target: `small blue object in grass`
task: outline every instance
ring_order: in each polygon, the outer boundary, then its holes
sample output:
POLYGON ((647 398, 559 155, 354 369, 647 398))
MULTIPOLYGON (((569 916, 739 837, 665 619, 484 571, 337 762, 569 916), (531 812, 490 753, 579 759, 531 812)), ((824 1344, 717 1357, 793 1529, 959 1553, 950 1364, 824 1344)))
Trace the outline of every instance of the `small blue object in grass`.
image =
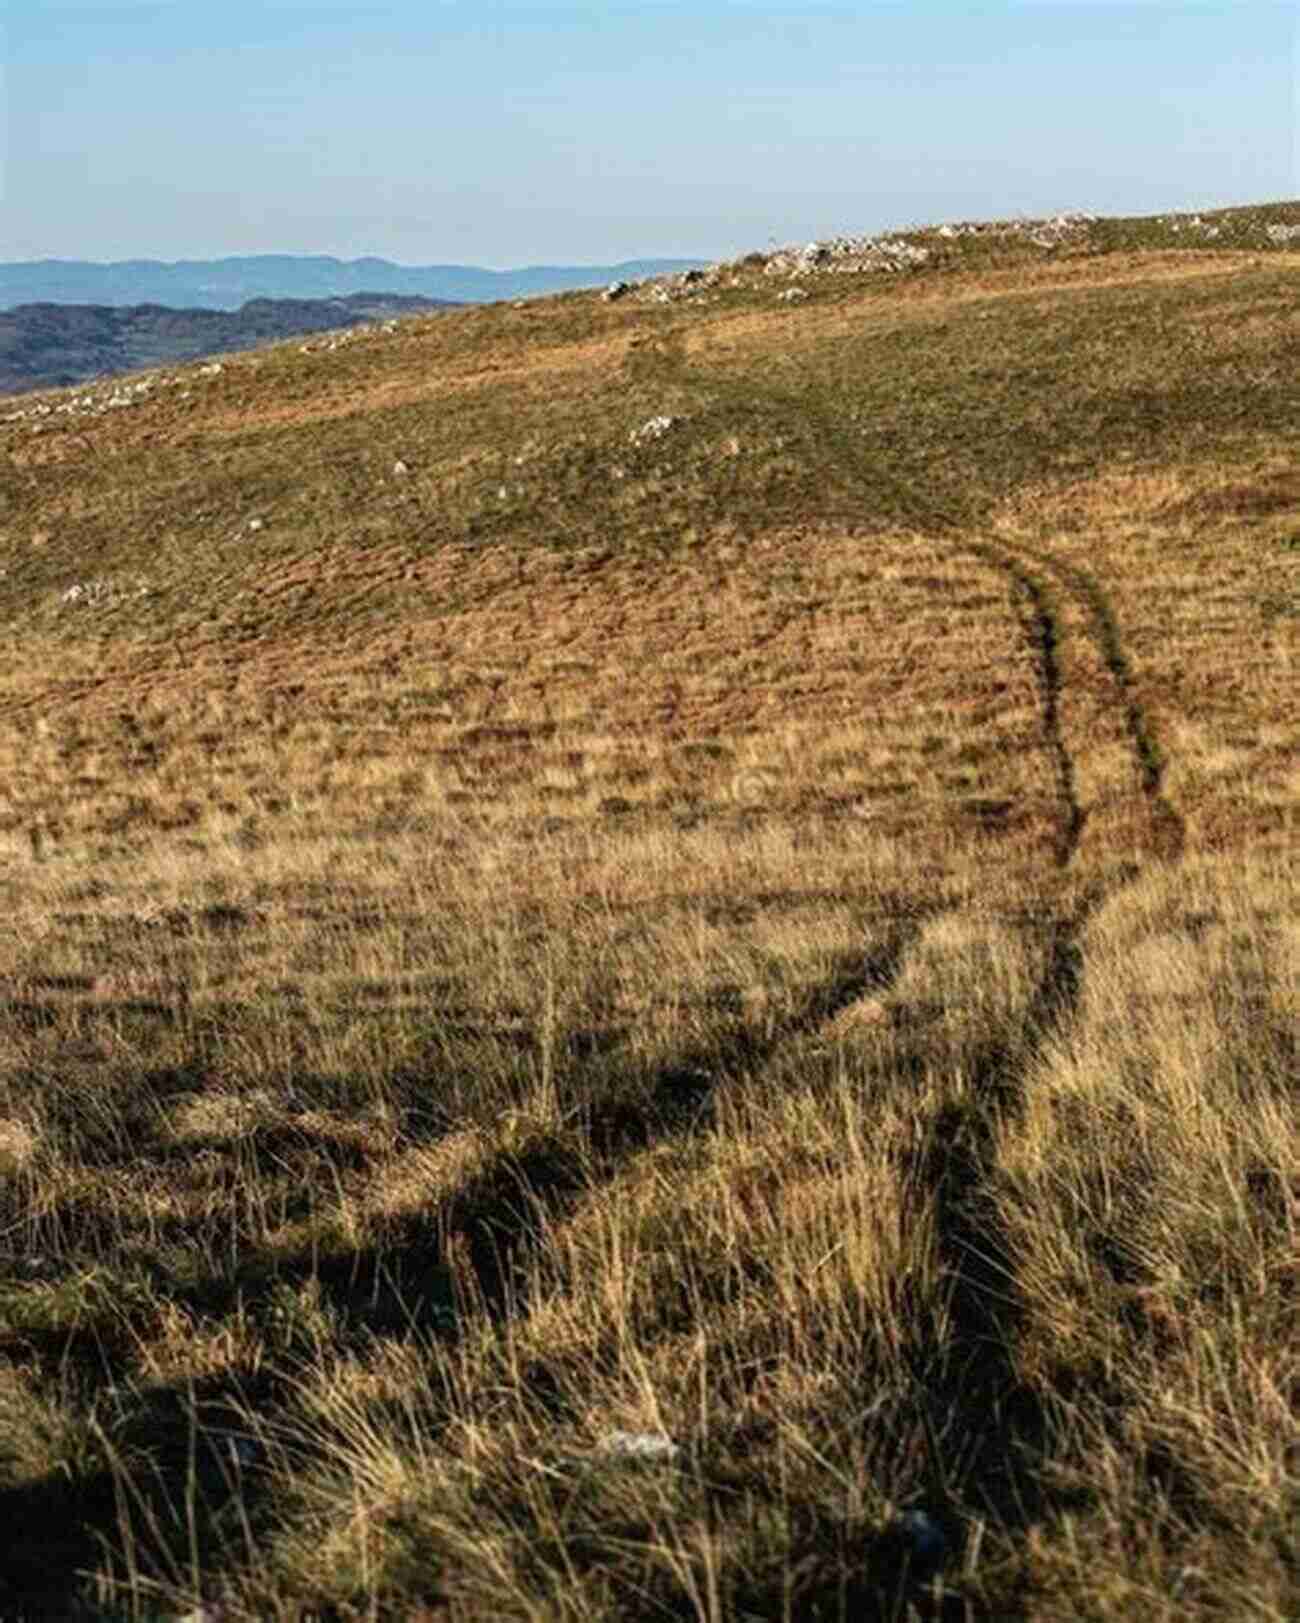
POLYGON ((940 1560, 944 1552, 945 1540, 941 1526, 924 1510, 914 1509, 901 1514, 895 1526, 910 1548, 914 1561, 925 1566, 932 1566, 940 1560))

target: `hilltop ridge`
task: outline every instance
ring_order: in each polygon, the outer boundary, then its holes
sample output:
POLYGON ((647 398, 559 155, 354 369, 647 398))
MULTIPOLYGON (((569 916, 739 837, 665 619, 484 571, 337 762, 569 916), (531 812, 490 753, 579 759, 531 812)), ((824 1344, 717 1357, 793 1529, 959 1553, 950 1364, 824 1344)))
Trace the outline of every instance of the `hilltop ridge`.
MULTIPOLYGON (((228 279, 199 288, 186 281, 193 262, 161 267, 153 260, 74 268, 78 276, 64 282, 58 262, 0 267, 0 298, 20 285, 46 289, 42 301, 0 313, 0 394, 41 390, 244 349, 298 333, 340 329, 422 308, 558 296, 603 287, 607 298, 668 303, 707 296, 735 266, 794 281, 824 273, 942 272, 1071 259, 1140 249, 1221 252, 1281 249, 1300 238, 1299 206, 1281 202, 1192 213, 1110 218, 1073 210, 1051 216, 910 226, 864 235, 843 235, 751 253, 736 261, 643 260, 602 267, 536 267, 510 272, 484 272, 459 266, 397 267, 373 258, 352 261, 274 256, 201 262, 228 279), (282 289, 295 279, 329 295, 311 299, 257 296, 226 316, 216 314, 237 289, 282 289), (120 308, 123 289, 165 285, 181 291, 195 307, 177 310, 157 301, 137 308, 120 308), (49 289, 82 290, 81 270, 105 298, 96 307, 50 302, 49 289), (339 284, 373 277, 373 289, 342 293, 339 284), (149 280, 159 268, 168 274, 162 283, 149 280)), ((792 303, 807 296, 803 287, 792 287, 781 296, 792 303)))
POLYGON ((149 303, 196 309, 235 309, 251 298, 302 299, 332 298, 365 292, 449 302, 489 302, 677 271, 707 262, 693 259, 647 258, 593 266, 534 265, 503 270, 452 264, 407 266, 372 256, 346 261, 332 256, 277 254, 168 262, 144 259, 104 263, 55 259, 0 263, 0 309, 36 302, 87 303, 117 306, 149 303))

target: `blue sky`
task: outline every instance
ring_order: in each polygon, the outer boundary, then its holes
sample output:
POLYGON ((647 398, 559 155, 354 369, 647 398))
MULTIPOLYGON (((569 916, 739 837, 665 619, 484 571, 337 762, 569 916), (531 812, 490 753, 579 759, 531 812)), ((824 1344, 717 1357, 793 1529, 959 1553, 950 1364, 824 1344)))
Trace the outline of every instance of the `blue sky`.
POLYGON ((1296 108, 1300 61, 1296 0, 1095 0, 1089 5, 1046 0, 778 5, 677 0, 556 4, 532 0, 8 0, 1 34, 0 259, 186 257, 268 252, 380 255, 406 263, 593 264, 647 256, 720 257, 788 241, 902 225, 1087 208, 1102 213, 1144 213, 1300 196, 1296 108))

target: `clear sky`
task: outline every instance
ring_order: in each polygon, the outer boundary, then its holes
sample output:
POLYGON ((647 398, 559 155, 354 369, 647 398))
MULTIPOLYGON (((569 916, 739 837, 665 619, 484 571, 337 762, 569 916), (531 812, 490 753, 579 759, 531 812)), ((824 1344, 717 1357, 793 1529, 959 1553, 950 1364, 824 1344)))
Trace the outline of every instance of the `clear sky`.
POLYGON ((1296 98, 1300 71, 1297 0, 1017 0, 772 4, 714 0, 6 0, 2 28, 4 132, 0 158, 0 259, 194 257, 267 252, 379 255, 405 263, 594 264, 655 255, 718 258, 778 243, 913 224, 1084 209, 1102 213, 1148 213, 1300 196, 1296 98))

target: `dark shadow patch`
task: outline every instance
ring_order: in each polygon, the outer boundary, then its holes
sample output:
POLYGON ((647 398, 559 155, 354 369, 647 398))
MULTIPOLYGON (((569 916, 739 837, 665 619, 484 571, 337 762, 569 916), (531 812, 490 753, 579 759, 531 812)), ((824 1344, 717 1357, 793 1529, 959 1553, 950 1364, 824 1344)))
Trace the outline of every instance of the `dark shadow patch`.
POLYGON ((237 1527, 245 1517, 253 1529, 263 1524, 271 1507, 264 1457, 242 1418, 246 1407, 265 1413, 283 1405, 287 1395, 265 1377, 252 1377, 248 1385, 212 1382, 139 1388, 110 1401, 114 1388, 105 1387, 95 1409, 108 1444, 116 1458, 130 1462, 127 1483, 106 1467, 72 1477, 62 1472, 0 1491, 0 1523, 5 1529, 4 1559, 0 1564, 0 1616, 22 1619, 100 1619, 106 1614, 92 1599, 90 1574, 100 1572, 125 1589, 129 1579, 121 1549, 129 1532, 136 1572, 142 1580, 171 1587, 185 1583, 194 1556, 201 1574, 214 1574, 241 1539, 237 1527))
POLYGON ((921 1550, 900 1523, 874 1530, 829 1518, 811 1506, 791 1506, 796 1524, 792 1546, 780 1569, 742 1580, 731 1594, 729 1616, 796 1619, 801 1623, 1007 1623, 1009 1615, 1004 1606, 995 1614, 984 1605, 939 1580, 945 1553, 952 1565, 962 1549, 962 1530, 955 1522, 943 1521, 943 1549, 921 1550))
POLYGON ((1185 518, 1206 519, 1265 517, 1278 512, 1300 510, 1300 476, 1293 472, 1282 471, 1252 484, 1236 482, 1215 490, 1201 492, 1160 509, 1157 516, 1162 520, 1177 521, 1185 518))
POLYGON ((5 1529, 0 1567, 0 1617, 19 1619, 87 1619, 103 1615, 92 1608, 77 1573, 94 1570, 102 1554, 96 1531, 110 1537, 116 1533, 116 1492, 108 1472, 70 1478, 61 1473, 13 1488, 0 1489, 0 1525, 5 1529))
POLYGON ((73 974, 38 975, 28 978, 28 985, 35 991, 60 991, 90 993, 94 991, 99 977, 91 975, 73 974))
POLYGON ((924 1491, 939 1515, 955 1523, 991 1514, 1003 1530, 1021 1532, 1048 1513, 1049 1492, 1041 1465, 1048 1451, 1049 1416, 1043 1396, 1019 1376, 1015 1361, 1023 1317, 1016 1286, 1016 1260, 999 1213, 992 1185, 999 1129, 1023 1108, 1023 1078, 1044 1040, 1074 1015, 1082 966, 1076 939, 1081 917, 1052 926, 1047 962, 1021 1033, 978 1054, 972 1066, 970 1097, 939 1112, 917 1158, 915 1177, 934 1199, 938 1260, 948 1285, 947 1323, 935 1325, 907 1352, 929 1439, 924 1476, 924 1491))
POLYGON ((787 1044, 814 1033, 852 1003, 892 983, 913 930, 903 926, 884 949, 840 954, 827 981, 808 992, 801 1007, 777 1022, 762 1036, 740 1020, 729 1025, 713 1042, 688 1049, 643 1079, 625 1079, 584 1108, 585 1129, 596 1155, 616 1160, 643 1149, 667 1132, 704 1131, 715 1125, 714 1107, 719 1086, 723 1081, 759 1071, 787 1044))
POLYGON ((967 542, 969 550, 1009 578, 1014 591, 1023 599, 1027 634, 1035 653, 1044 738, 1052 763, 1060 809, 1055 852, 1057 867, 1069 866, 1079 845, 1086 815, 1078 798, 1073 758, 1066 743, 1060 715, 1061 698, 1064 688, 1059 649, 1061 630, 1051 592, 1046 583, 1003 548, 987 542, 967 542))
POLYGON ((434 1334, 454 1337, 463 1318, 483 1313, 494 1320, 521 1312, 525 1304, 527 1255, 539 1243, 545 1226, 564 1217, 589 1185, 577 1154, 557 1142, 545 1142, 502 1157, 433 1210, 404 1217, 388 1225, 382 1242, 348 1254, 302 1259, 280 1270, 281 1277, 293 1280, 316 1279, 329 1302, 356 1331, 372 1334, 434 1334))
POLYGON ((443 1206, 439 1224, 449 1238, 461 1237, 461 1251, 473 1268, 472 1282, 457 1268, 458 1291, 463 1297, 467 1285, 492 1317, 518 1313, 524 1285, 524 1262, 527 1252, 538 1245, 546 1225, 564 1216, 590 1186, 582 1162, 573 1150, 557 1141, 547 1141, 502 1158, 460 1190, 443 1206))
POLYGON ((973 821, 980 832, 1000 832, 1005 828, 1016 804, 1014 800, 972 797, 962 803, 962 811, 973 821))
POLYGON ((1120 695, 1125 728, 1131 743, 1142 789, 1151 809, 1153 854, 1161 860, 1177 860, 1185 850, 1186 832, 1182 817, 1164 796, 1165 758, 1153 727, 1139 697, 1114 610, 1094 577, 1082 568, 1051 558, 1046 565, 1078 595, 1088 609, 1095 641, 1120 695))
POLYGON ((632 1031, 626 1026, 601 1026, 573 1030, 567 1033, 564 1040, 567 1053, 574 1059, 580 1062, 617 1052, 627 1041, 632 1031))
POLYGON ((2 998, 0 1002, 0 1020, 11 1023, 18 1030, 29 1035, 52 1030, 66 1014, 68 1006, 48 1002, 17 998, 2 998))

